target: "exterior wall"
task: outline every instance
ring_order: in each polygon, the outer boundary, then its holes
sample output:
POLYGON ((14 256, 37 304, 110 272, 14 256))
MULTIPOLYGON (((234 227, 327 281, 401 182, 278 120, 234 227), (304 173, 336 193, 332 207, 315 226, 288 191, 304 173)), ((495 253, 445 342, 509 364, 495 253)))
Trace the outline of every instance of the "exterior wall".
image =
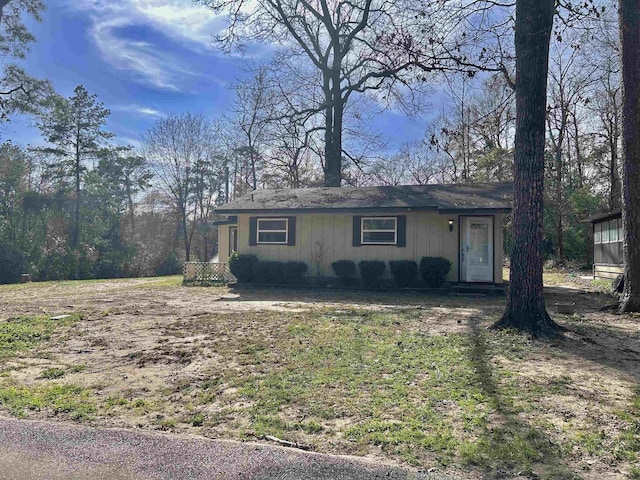
POLYGON ((227 263, 229 259, 229 225, 218 225, 218 262, 223 263, 227 263))
POLYGON ((606 265, 594 265, 594 278, 601 279, 609 280, 613 280, 619 275, 624 273, 624 266, 606 265))
POLYGON ((494 217, 494 283, 503 283, 504 248, 503 244, 504 240, 504 214, 496 214, 494 217))
MULTIPOLYGON (((419 262, 423 256, 441 256, 450 260, 453 264, 447 280, 454 282, 458 281, 459 264, 459 215, 442 215, 435 212, 386 212, 375 214, 366 214, 358 213, 358 215, 385 216, 406 215, 406 247, 398 247, 394 245, 366 245, 354 247, 352 238, 353 224, 353 213, 329 214, 298 214, 296 222, 296 246, 278 245, 249 245, 249 220, 251 216, 266 217, 278 217, 278 215, 244 214, 238 215, 238 249, 241 254, 255 254, 260 260, 285 261, 303 261, 309 266, 307 276, 334 276, 330 263, 339 260, 348 259, 357 263, 362 260, 381 260, 387 263, 391 260, 413 260, 419 262), (449 232, 449 219, 453 220, 453 231, 449 232)), ((494 224, 494 261, 495 283, 502 283, 502 236, 503 214, 496 214, 494 224)), ((228 226, 220 226, 220 261, 224 262, 228 257, 228 226)))
MULTIPOLYGON (((600 221, 593 222, 594 260, 594 266, 623 266, 623 232, 621 216, 616 216, 600 221), (612 225, 615 230, 614 232, 607 232, 607 235, 614 233, 615 235, 614 239, 602 239, 605 233, 601 230, 609 230, 612 225)), ((609 269, 599 269, 604 271, 609 269)))

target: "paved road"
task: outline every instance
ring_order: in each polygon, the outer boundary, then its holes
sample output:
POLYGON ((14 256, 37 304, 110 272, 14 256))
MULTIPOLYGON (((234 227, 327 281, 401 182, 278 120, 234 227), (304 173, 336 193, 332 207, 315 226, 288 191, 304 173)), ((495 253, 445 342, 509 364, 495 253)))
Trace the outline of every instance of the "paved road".
POLYGON ((312 454, 291 449, 248 443, 209 440, 200 438, 113 429, 96 429, 58 423, 40 422, 0 418, 0 478, 4 480, 150 480, 154 479, 171 480, 203 479, 212 480, 356 480, 382 479, 397 480, 436 478, 425 474, 417 476, 398 469, 380 467, 349 458, 312 454))

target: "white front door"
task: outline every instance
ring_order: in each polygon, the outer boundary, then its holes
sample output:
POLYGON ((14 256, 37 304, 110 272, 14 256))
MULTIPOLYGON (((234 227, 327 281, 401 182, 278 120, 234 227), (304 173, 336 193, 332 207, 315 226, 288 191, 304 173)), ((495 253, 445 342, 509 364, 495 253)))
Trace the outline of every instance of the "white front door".
POLYGON ((466 282, 493 282, 494 265, 493 256, 494 245, 493 244, 493 217, 462 217, 461 242, 460 258, 461 270, 461 281, 466 282))

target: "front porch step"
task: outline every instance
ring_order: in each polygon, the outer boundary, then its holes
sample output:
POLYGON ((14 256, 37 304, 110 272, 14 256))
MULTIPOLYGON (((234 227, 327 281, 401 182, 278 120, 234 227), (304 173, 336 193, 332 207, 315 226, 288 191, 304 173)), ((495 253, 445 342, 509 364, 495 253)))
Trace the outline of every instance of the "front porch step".
POLYGON ((452 284, 450 290, 450 295, 463 296, 502 296, 506 294, 507 284, 481 284, 459 283, 457 284, 452 284))

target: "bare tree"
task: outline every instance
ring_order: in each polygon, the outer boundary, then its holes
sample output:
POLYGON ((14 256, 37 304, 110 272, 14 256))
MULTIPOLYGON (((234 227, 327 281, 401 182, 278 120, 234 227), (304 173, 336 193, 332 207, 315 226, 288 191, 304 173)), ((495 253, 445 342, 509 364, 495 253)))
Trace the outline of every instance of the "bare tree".
POLYGON ((285 120, 273 122, 269 131, 269 147, 266 153, 267 161, 265 176, 265 183, 272 185, 276 188, 299 188, 320 184, 320 159, 313 149, 313 136, 308 133, 303 125, 294 121, 285 120))
POLYGON ((295 114, 305 118, 317 114, 323 114, 325 186, 340 186, 342 178, 344 113, 346 106, 354 94, 384 90, 380 98, 390 104, 399 97, 393 93, 398 84, 405 86, 417 79, 425 79, 426 72, 438 68, 451 57, 438 32, 456 32, 456 22, 444 14, 443 2, 435 2, 417 7, 409 2, 387 2, 383 0, 366 0, 355 2, 348 0, 261 0, 250 3, 245 0, 196 0, 216 11, 227 13, 230 25, 220 40, 225 46, 240 45, 244 42, 261 41, 274 42, 291 52, 294 47, 302 51, 320 78, 321 94, 316 102, 295 110, 295 114), (421 43, 425 32, 430 35, 421 43), (417 75, 414 69, 423 72, 417 75))
MULTIPOLYGON (((565 185, 564 172, 570 165, 564 155, 570 156, 568 145, 572 116, 579 103, 583 104, 589 88, 594 81, 595 68, 582 62, 580 45, 582 39, 577 38, 572 41, 567 41, 553 45, 549 75, 549 106, 547 110, 547 120, 549 137, 553 148, 554 158, 553 170, 555 174, 554 182, 555 186, 554 202, 556 209, 556 259, 558 263, 564 262, 563 221, 563 216, 565 193, 565 185)), ((574 115, 574 128, 577 128, 577 121, 574 115)))
POLYGON ((257 190, 260 171, 263 167, 265 144, 267 140, 269 125, 273 118, 276 99, 274 91, 269 85, 268 71, 263 67, 258 67, 251 78, 240 82, 234 87, 235 95, 235 101, 233 107, 233 115, 230 119, 230 124, 236 133, 234 141, 238 143, 234 147, 240 150, 245 157, 247 167, 243 169, 246 173, 245 181, 251 190, 257 190))
POLYGON ((433 183, 450 183, 455 180, 452 174, 452 167, 450 161, 450 157, 444 154, 432 145, 428 139, 424 139, 403 145, 398 153, 388 158, 382 158, 372 164, 367 172, 371 179, 370 183, 378 185, 397 185, 408 184, 425 185, 433 183))
POLYGON ((620 141, 622 133, 622 88, 620 58, 620 39, 615 8, 611 8, 605 12, 601 22, 597 23, 590 41, 591 48, 585 49, 590 58, 590 62, 598 70, 597 81, 594 85, 589 104, 589 112, 596 117, 593 129, 596 137, 604 143, 602 150, 606 152, 607 162, 602 167, 604 176, 608 179, 608 209, 613 210, 620 208, 621 200, 620 155, 620 141))
POLYGON ((196 227, 195 215, 198 207, 198 188, 208 186, 208 182, 200 181, 204 170, 203 166, 211 162, 216 152, 214 141, 215 137, 212 125, 204 116, 186 113, 168 117, 158 121, 145 133, 143 151, 150 164, 159 188, 170 198, 179 217, 179 223, 175 238, 183 240, 186 261, 190 260, 192 242, 196 227), (196 192, 196 201, 194 201, 194 192, 196 192))

